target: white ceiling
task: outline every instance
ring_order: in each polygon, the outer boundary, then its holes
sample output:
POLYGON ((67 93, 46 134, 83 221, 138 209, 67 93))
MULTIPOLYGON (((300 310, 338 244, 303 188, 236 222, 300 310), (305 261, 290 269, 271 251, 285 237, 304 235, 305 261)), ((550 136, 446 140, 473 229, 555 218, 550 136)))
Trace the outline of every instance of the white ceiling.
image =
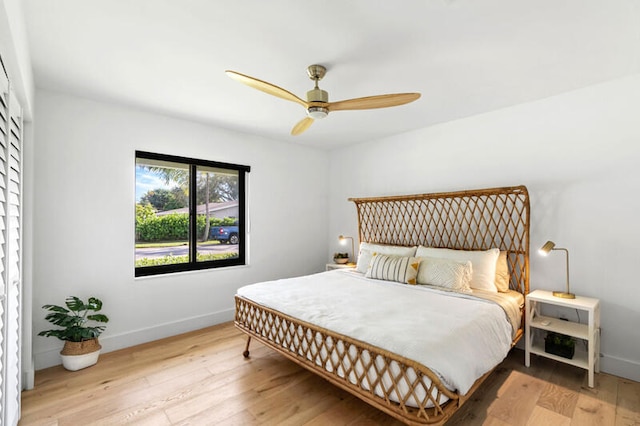
POLYGON ((290 0, 109 0, 26 0, 24 8, 37 87, 119 103, 280 140, 328 148, 375 139, 550 96, 640 72, 640 4, 635 0, 424 0, 401 1, 346 0, 314 1, 290 0), (288 135, 293 125, 305 116, 303 107, 245 86, 224 75, 227 68, 279 85, 303 98, 312 85, 306 74, 306 66, 317 63, 327 66, 329 72, 319 86, 329 92, 330 101, 387 93, 422 92, 422 97, 412 104, 370 111, 337 111, 312 126, 305 134, 295 137, 288 135))

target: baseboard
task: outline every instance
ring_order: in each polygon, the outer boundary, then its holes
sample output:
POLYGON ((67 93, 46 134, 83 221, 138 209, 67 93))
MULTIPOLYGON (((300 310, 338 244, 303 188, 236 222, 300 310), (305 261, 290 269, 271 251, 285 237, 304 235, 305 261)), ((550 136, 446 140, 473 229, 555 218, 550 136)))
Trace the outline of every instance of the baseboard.
POLYGON ((640 383, 640 362, 629 360, 605 354, 602 354, 600 361, 600 371, 620 377, 629 379, 640 383))
POLYGON ((22 390, 30 390, 34 388, 35 378, 35 371, 34 362, 32 358, 26 367, 23 362, 22 373, 22 390))
MULTIPOLYGON (((148 342, 203 328, 233 320, 235 311, 234 308, 200 316, 184 319, 173 322, 161 324, 146 328, 118 334, 99 337, 102 347, 102 354, 148 342)), ((45 351, 39 353, 35 353, 35 369, 38 370, 61 364, 61 361, 59 353, 62 348, 62 344, 58 348, 45 351)))

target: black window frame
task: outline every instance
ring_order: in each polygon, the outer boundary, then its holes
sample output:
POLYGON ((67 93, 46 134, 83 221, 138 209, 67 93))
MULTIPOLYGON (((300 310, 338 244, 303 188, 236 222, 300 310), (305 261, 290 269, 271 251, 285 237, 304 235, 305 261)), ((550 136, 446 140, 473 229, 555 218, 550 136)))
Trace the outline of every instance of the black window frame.
POLYGON ((189 271, 246 265, 246 174, 250 172, 250 166, 170 155, 135 150, 135 165, 138 159, 157 160, 183 164, 189 167, 189 261, 185 263, 155 266, 135 267, 135 277, 139 277, 189 271), (237 258, 206 261, 196 261, 197 245, 197 194, 196 187, 197 179, 196 170, 197 166, 228 169, 238 171, 238 231, 241 237, 239 241, 237 258))

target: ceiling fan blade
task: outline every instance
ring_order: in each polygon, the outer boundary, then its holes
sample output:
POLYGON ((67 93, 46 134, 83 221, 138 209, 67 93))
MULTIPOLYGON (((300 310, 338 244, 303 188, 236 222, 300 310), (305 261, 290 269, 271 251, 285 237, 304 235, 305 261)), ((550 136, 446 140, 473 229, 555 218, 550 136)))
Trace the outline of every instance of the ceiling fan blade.
POLYGON ((246 75, 230 70, 225 70, 226 74, 233 79, 251 87, 269 94, 280 98, 298 103, 307 109, 308 104, 297 96, 286 90, 270 83, 246 75))
POLYGON ((305 117, 296 124, 293 128, 291 132, 291 135, 295 136, 299 135, 305 131, 313 124, 314 120, 313 118, 309 117, 305 117))
POLYGON ((406 104, 417 100, 422 95, 419 93, 400 93, 398 94, 389 94, 358 98, 334 102, 330 102, 327 107, 329 111, 350 110, 357 110, 383 108, 396 106, 406 104))

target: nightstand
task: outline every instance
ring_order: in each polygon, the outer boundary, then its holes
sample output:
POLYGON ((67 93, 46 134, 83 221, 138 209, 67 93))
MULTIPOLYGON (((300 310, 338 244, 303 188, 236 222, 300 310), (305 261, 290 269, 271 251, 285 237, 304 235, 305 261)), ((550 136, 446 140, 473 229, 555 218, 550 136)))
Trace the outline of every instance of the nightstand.
POLYGON ((594 387, 594 372, 599 372, 600 332, 600 303, 598 299, 578 296, 574 299, 565 299, 553 296, 551 291, 536 290, 526 295, 525 344, 525 366, 530 367, 530 353, 539 355, 588 370, 588 387, 594 387), (555 332, 576 338, 575 353, 572 359, 566 358, 545 352, 544 341, 544 331, 555 332), (586 313, 586 323, 579 323, 575 321, 567 321, 559 318, 541 315, 541 309, 545 305, 549 305, 574 309, 580 312, 586 313))
POLYGON ((335 263, 327 263, 326 266, 326 271, 328 271, 338 269, 353 269, 357 266, 356 265, 355 263, 339 264, 335 263))

